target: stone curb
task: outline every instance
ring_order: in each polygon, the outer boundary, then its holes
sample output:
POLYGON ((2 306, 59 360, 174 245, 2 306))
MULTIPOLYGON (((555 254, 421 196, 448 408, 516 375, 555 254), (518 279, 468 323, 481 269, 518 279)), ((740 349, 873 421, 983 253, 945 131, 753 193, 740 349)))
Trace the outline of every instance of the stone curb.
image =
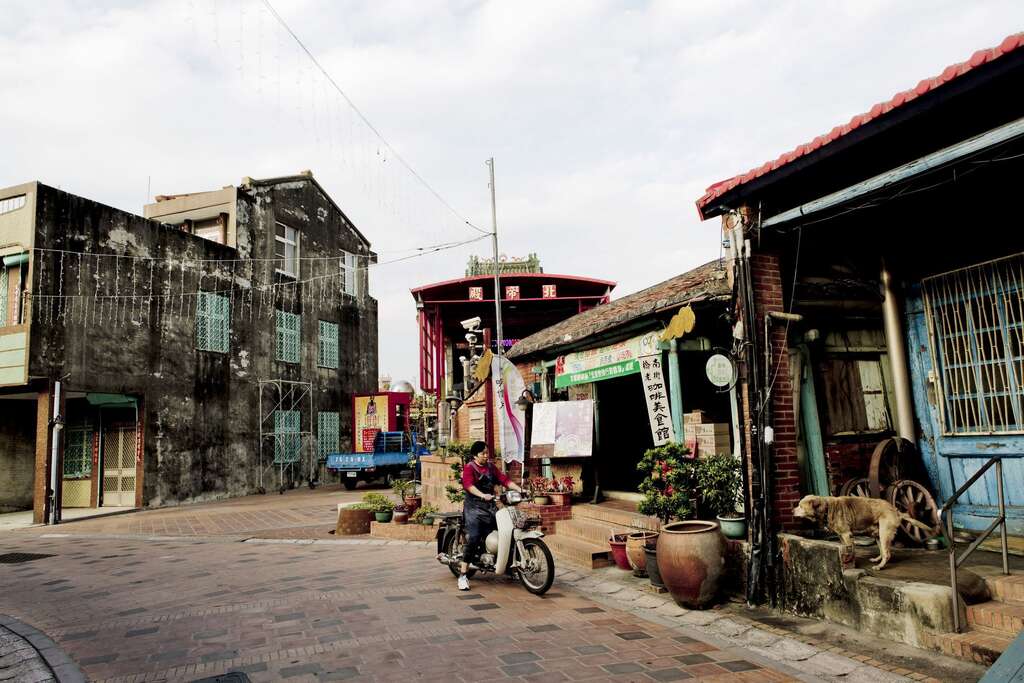
POLYGON ((53 674, 55 679, 60 683, 87 683, 88 680, 78 666, 53 640, 37 629, 10 616, 0 615, 0 625, 23 639, 30 644, 53 674))

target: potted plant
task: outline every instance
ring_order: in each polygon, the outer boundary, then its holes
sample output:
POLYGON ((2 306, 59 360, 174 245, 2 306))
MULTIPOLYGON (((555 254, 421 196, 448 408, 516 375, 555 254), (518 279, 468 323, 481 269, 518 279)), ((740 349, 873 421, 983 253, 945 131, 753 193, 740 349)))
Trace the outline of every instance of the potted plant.
POLYGON ((433 525, 433 517, 438 511, 437 507, 431 504, 427 504, 420 507, 411 514, 410 518, 410 522, 426 525, 433 525))
POLYGON ((546 477, 534 477, 530 483, 530 489, 532 501, 535 505, 549 505, 551 502, 550 496, 547 495, 549 486, 549 482, 546 477))
POLYGON ((408 522, 410 513, 407 506, 403 504, 395 504, 392 513, 392 523, 397 524, 405 524, 408 522))
POLYGON ((715 515, 725 536, 732 539, 746 539, 746 522, 743 514, 736 512, 736 505, 741 485, 740 461, 730 455, 714 455, 699 459, 696 474, 697 489, 701 496, 701 506, 707 515, 715 515))
POLYGON ((647 450, 636 468, 644 474, 638 489, 643 498, 637 509, 643 514, 656 516, 664 525, 674 518, 687 519, 694 515, 695 509, 692 498, 695 484, 694 479, 695 465, 688 448, 676 443, 670 443, 663 446, 647 450))
POLYGON ((648 576, 647 566, 647 562, 645 554, 645 547, 656 542, 658 532, 645 530, 629 533, 626 540, 625 550, 626 554, 635 576, 643 578, 648 576))
POLYGON ((386 523, 391 521, 392 516, 395 505, 392 500, 383 494, 373 492, 364 495, 363 502, 373 511, 376 522, 386 523))
POLYGON ((628 570, 632 569, 626 550, 627 534, 614 534, 608 538, 613 561, 619 569, 628 570))
POLYGON ((422 497, 416 492, 420 482, 416 480, 396 479, 392 484, 392 488, 395 493, 408 509, 409 513, 413 513, 419 508, 422 503, 422 497))
POLYGON ((571 476, 564 476, 564 477, 552 479, 549 484, 549 495, 553 504, 562 506, 571 505, 572 496, 575 486, 575 479, 571 476))

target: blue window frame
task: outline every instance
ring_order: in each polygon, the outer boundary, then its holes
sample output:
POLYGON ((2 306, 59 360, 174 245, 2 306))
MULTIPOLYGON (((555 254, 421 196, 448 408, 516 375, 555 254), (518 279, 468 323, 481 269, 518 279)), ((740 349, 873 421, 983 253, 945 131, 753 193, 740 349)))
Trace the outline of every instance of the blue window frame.
POLYGON ((301 315, 276 310, 276 359, 283 362, 300 363, 300 339, 301 315))
POLYGON ((319 324, 318 347, 318 366, 326 368, 337 369, 339 366, 339 338, 338 340, 339 327, 337 324, 320 320, 319 324))
POLYGON ((92 430, 88 428, 70 428, 66 430, 63 463, 63 477, 68 478, 83 478, 91 476, 92 454, 92 430))
POLYGON ((335 412, 318 412, 318 426, 317 437, 318 455, 321 460, 326 460, 328 454, 340 451, 339 440, 340 424, 339 413, 335 412))
POLYGON ((196 317, 195 322, 196 348, 200 350, 224 353, 229 351, 230 331, 230 301, 228 297, 206 292, 199 292, 197 299, 196 317))
POLYGON ((297 462, 300 458, 301 448, 301 416, 300 411, 290 410, 277 410, 274 416, 274 435, 275 439, 274 458, 274 464, 289 464, 297 462))

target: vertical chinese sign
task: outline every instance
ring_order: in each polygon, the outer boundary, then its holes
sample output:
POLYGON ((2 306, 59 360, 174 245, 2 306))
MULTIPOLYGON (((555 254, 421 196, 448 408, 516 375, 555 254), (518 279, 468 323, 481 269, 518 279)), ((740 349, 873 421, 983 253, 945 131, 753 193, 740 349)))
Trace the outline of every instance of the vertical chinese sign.
POLYGON ((639 363, 652 433, 655 448, 674 441, 675 437, 663 373, 661 354, 640 357, 639 363))

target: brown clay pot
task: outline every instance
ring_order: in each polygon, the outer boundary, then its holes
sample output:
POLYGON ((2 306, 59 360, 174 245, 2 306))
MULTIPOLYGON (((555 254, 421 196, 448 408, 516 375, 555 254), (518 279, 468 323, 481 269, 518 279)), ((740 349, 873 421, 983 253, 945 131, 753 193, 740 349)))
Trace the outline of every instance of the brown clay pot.
POLYGON ((407 524, 410 515, 408 511, 403 511, 395 510, 393 514, 392 523, 395 524, 407 524))
POLYGON ((356 509, 340 508, 335 533, 336 536, 349 535, 357 535, 368 534, 370 530, 370 523, 374 513, 367 509, 356 509))
POLYGON ((408 511, 410 516, 414 514, 419 507, 421 507, 422 501, 422 496, 405 496, 403 501, 408 511))
POLYGON ((631 566, 625 550, 626 542, 627 538, 625 534, 614 534, 609 539, 609 543, 613 560, 615 564, 619 569, 630 570, 631 566))
POLYGON ((691 520, 672 523, 662 526, 657 545, 657 564, 664 584, 677 603, 688 608, 704 608, 714 600, 723 571, 725 555, 725 540, 716 522, 691 520))
POLYGON ((647 577, 646 564, 646 560, 644 552, 644 546, 657 538, 658 533, 651 531, 640 531, 628 534, 625 548, 628 559, 636 577, 647 577))

